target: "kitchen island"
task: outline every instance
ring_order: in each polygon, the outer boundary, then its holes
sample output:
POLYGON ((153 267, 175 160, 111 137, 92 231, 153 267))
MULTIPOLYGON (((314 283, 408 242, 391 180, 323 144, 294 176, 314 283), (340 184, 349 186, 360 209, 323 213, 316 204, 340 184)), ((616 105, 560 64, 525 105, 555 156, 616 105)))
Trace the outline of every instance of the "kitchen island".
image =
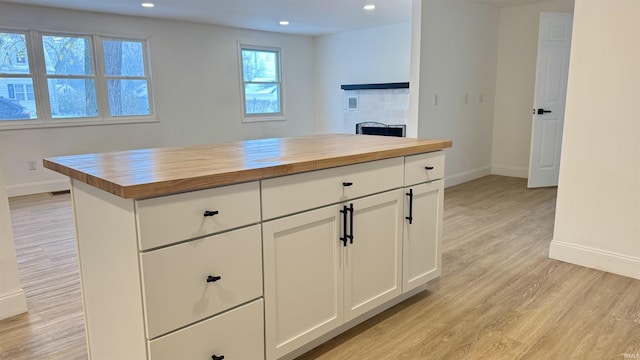
POLYGON ((212 145, 151 149, 47 158, 43 166, 70 177, 75 218, 89 355, 91 359, 289 359, 424 289, 424 284, 440 275, 444 155, 441 150, 452 146, 451 141, 342 134, 254 140, 212 145))

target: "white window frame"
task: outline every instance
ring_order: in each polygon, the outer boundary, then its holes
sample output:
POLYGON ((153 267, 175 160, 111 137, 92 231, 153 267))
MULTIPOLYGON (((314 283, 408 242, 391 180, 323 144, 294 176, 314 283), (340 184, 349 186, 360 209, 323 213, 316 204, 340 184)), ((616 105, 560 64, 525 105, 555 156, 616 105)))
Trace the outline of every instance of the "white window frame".
POLYGON ((29 74, 0 74, 0 78, 31 78, 33 83, 35 100, 37 111, 37 119, 0 120, 0 131, 5 130, 37 128, 62 127, 158 122, 155 112, 153 85, 148 37, 122 36, 113 36, 106 34, 92 34, 42 30, 7 28, 0 28, 0 32, 25 34, 27 42, 27 55, 29 66, 29 74), (141 42, 143 46, 143 58, 145 73, 145 77, 136 77, 136 79, 146 79, 148 89, 149 115, 111 116, 109 106, 106 82, 107 77, 105 73, 102 43, 103 39, 141 42), (49 94, 47 79, 52 78, 94 78, 96 86, 96 99, 99 113, 94 117, 53 118, 51 114, 49 94), (43 36, 52 36, 69 36, 90 38, 91 44, 91 50, 93 75, 47 75, 43 46, 43 36))
POLYGON ((238 41, 238 59, 239 69, 240 91, 242 122, 282 121, 286 120, 285 113, 285 95, 283 73, 283 52, 281 48, 277 47, 257 45, 253 45, 238 41), (277 53, 277 66, 276 70, 278 75, 278 82, 273 82, 279 84, 279 92, 280 112, 276 113, 269 113, 247 114, 246 111, 246 107, 245 84, 250 82, 244 82, 244 73, 242 57, 242 50, 268 51, 277 53))

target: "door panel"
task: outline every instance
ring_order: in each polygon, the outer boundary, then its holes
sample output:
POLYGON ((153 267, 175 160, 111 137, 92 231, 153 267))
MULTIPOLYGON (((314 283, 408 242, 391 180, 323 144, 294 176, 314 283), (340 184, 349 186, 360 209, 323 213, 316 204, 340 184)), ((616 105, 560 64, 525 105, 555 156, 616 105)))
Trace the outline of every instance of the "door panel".
POLYGON ((275 359, 311 341, 337 327, 343 323, 343 303, 342 242, 339 241, 341 218, 338 206, 330 206, 323 208, 263 223, 264 271, 265 281, 264 292, 267 359, 275 359))
POLYGON ((402 188, 354 201, 353 228, 353 243, 346 246, 345 263, 345 321, 348 321, 376 307, 393 298, 401 293, 401 272, 400 265, 403 204, 402 197, 402 188))
POLYGON ((528 187, 557 186, 558 181, 564 117, 568 75, 573 15, 568 13, 541 13, 534 106, 528 183, 528 187), (543 109, 548 112, 539 114, 537 109, 543 109))

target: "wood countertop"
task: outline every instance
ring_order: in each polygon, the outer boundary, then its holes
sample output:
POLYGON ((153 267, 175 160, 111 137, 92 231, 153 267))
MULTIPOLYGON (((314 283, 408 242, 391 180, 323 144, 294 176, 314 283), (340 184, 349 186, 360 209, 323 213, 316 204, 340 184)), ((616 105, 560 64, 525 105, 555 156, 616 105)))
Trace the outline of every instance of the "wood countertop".
POLYGON ((263 139, 195 146, 146 149, 105 153, 54 157, 42 160, 44 167, 123 198, 144 198, 238 183, 315 170, 389 158, 435 151, 451 147, 452 141, 361 135, 331 134, 299 137, 263 139))

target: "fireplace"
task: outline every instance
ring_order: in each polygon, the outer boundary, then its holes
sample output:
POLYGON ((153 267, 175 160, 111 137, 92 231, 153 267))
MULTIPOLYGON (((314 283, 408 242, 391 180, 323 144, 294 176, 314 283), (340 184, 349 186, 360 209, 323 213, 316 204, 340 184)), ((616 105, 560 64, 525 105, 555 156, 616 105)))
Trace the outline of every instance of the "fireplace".
POLYGON ((400 124, 390 125, 378 122, 362 122, 357 124, 356 125, 356 134, 374 135, 389 136, 402 137, 406 137, 406 125, 400 124))

